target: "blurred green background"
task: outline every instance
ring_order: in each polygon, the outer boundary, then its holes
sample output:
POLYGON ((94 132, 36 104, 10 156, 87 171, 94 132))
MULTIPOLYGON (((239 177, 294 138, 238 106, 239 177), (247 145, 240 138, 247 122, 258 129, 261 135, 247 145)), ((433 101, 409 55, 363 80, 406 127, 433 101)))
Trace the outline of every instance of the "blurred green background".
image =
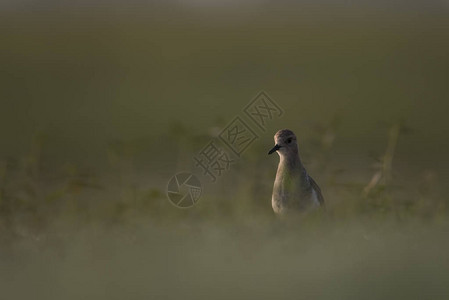
POLYGON ((80 2, 6 1, 0 4, 0 137, 0 287, 14 298, 63 299, 81 298, 96 299, 258 298, 395 299, 443 299, 448 297, 448 176, 449 128, 447 124, 449 85, 449 4, 443 1, 344 2, 328 1, 183 1, 80 2), (291 224, 280 224, 272 214, 271 194, 278 158, 266 154, 273 144, 274 132, 287 127, 298 135, 303 162, 324 191, 327 211, 309 215, 291 224), (269 122, 265 132, 258 131, 259 138, 215 184, 194 167, 193 157, 249 103, 263 89, 285 110, 284 115, 269 122), (165 196, 167 181, 179 171, 195 172, 203 184, 203 195, 195 207, 182 210, 171 205, 165 196))

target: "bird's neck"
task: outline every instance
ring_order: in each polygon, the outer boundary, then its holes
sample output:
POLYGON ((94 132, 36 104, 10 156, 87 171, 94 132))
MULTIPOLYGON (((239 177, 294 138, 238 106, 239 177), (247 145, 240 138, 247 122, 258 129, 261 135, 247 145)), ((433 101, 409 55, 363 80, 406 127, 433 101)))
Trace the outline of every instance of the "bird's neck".
POLYGON ((301 171, 305 168, 304 167, 301 161, 300 157, 298 153, 293 154, 295 155, 282 155, 280 156, 279 169, 282 169, 287 172, 292 173, 296 172, 301 171))
POLYGON ((307 173, 298 154, 294 155, 286 156, 281 156, 274 184, 272 202, 275 207, 281 207, 288 205, 289 201, 294 201, 289 204, 294 205, 296 198, 298 200, 310 186, 307 173))
POLYGON ((280 156, 280 161, 278 167, 276 179, 278 180, 278 183, 283 183, 287 180, 288 182, 290 179, 297 178, 301 184, 307 185, 308 182, 307 177, 307 173, 305 168, 302 163, 302 162, 298 153, 294 155, 284 156, 285 155, 280 156))

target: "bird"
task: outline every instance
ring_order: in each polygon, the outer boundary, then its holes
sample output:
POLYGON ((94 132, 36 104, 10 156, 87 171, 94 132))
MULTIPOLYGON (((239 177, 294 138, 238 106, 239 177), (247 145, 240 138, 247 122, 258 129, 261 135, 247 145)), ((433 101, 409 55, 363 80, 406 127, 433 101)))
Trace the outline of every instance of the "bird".
POLYGON ((268 153, 269 155, 277 151, 280 158, 274 183, 272 197, 272 207, 275 214, 280 216, 287 215, 296 212, 304 212, 316 207, 324 206, 324 198, 320 188, 316 182, 307 172, 300 158, 297 139, 296 135, 290 129, 283 129, 276 132, 274 136, 275 145, 268 153))

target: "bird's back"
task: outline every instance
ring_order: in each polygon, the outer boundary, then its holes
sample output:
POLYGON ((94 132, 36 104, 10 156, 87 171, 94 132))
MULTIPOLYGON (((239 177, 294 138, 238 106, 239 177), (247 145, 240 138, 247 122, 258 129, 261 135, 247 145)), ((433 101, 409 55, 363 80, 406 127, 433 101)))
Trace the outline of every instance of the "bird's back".
POLYGON ((319 205, 324 206, 325 201, 320 188, 314 179, 310 176, 307 177, 309 177, 309 181, 314 192, 315 192, 316 198, 317 201, 319 205))

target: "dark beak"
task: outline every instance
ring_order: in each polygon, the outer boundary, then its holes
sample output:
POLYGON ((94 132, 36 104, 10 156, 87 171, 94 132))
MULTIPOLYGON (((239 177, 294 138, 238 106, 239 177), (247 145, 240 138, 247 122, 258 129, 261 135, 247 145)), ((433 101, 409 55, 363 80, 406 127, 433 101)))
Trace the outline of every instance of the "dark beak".
POLYGON ((268 152, 268 156, 269 155, 273 153, 279 149, 280 148, 282 147, 277 144, 268 152))

